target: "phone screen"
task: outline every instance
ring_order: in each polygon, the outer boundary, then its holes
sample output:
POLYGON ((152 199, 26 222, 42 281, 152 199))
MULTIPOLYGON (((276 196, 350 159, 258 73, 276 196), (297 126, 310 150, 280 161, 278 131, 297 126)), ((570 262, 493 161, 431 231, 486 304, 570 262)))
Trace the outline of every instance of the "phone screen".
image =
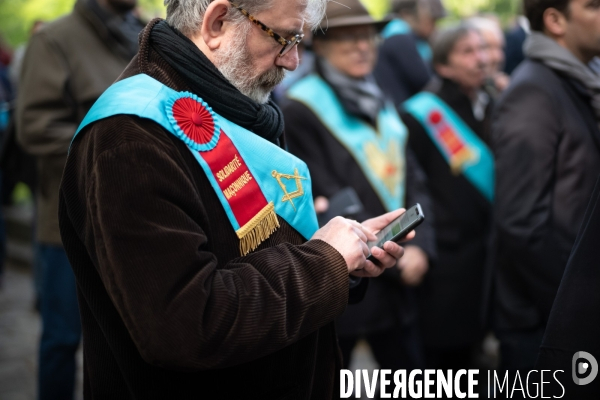
POLYGON ((369 248, 374 247, 372 246, 383 247, 384 243, 390 240, 395 236, 402 231, 403 228, 407 226, 407 220, 408 212, 406 212, 398 218, 379 232, 376 234, 378 241, 367 242, 369 248))
POLYGON ((384 243, 393 239, 397 241, 401 239, 403 235, 396 237, 400 234, 407 234, 422 221, 424 217, 419 204, 418 204, 411 208, 376 234, 378 239, 375 241, 371 241, 367 242, 368 247, 371 248, 375 246, 382 248, 384 243))

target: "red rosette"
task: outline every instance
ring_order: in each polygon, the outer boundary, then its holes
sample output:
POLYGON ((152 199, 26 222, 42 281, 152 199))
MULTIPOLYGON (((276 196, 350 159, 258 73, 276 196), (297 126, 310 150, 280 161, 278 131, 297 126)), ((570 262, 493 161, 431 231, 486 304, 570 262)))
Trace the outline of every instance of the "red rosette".
POLYGON ((429 116, 429 119, 432 124, 436 125, 441 122, 442 118, 442 116, 440 112, 436 110, 437 111, 432 111, 429 116))
POLYGON ((212 150, 218 141, 220 129, 216 120, 216 116, 210 107, 203 101, 196 96, 190 93, 182 93, 181 96, 174 99, 168 104, 167 112, 176 133, 186 144, 195 150, 202 151, 212 150))

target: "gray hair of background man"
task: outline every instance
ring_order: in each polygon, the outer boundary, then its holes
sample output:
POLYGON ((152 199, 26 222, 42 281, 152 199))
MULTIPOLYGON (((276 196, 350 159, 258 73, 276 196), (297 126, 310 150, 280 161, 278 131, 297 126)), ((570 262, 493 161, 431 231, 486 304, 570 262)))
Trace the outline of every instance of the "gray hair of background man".
POLYGON ((417 0, 392 0, 391 6, 392 12, 397 13, 403 13, 416 15, 417 11, 417 0))
POLYGON ((447 65, 449 56, 458 41, 472 32, 478 32, 476 28, 463 23, 461 24, 445 28, 437 32, 434 36, 431 44, 433 56, 433 65, 447 65))
MULTIPOLYGON (((164 0, 164 3, 167 8, 167 15, 166 20, 170 25, 189 37, 193 36, 200 30, 205 12, 208 7, 213 0, 164 0)), ((326 4, 330 0, 296 0, 307 6, 304 17, 305 22, 312 31, 319 25, 325 13, 326 4)), ((270 8, 274 1, 282 1, 280 0, 239 0, 234 3, 252 14, 257 14, 270 8)), ((249 20, 242 14, 234 11, 233 7, 231 7, 227 17, 235 24, 240 24, 249 20)))
POLYGON ((427 15, 435 19, 440 19, 446 16, 447 14, 446 10, 440 0, 392 0, 391 7, 393 13, 416 16, 421 12, 425 11, 427 15))
POLYGON ((469 18, 465 22, 466 24, 473 27, 481 32, 488 31, 493 33, 500 40, 498 41, 504 42, 504 34, 501 27, 499 21, 493 18, 484 16, 477 16, 469 18))

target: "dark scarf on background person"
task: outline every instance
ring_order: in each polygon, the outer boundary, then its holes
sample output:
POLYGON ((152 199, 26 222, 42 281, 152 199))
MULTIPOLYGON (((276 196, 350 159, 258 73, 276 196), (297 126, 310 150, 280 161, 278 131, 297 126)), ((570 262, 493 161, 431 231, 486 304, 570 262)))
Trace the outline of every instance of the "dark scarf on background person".
POLYGON ((349 113, 365 119, 375 127, 379 113, 385 105, 383 92, 377 85, 373 76, 369 75, 361 79, 355 79, 344 74, 335 68, 323 58, 319 57, 317 60, 317 70, 328 84, 330 84, 340 100, 345 110, 349 113))
POLYGON ((244 95, 224 77, 214 65, 198 48, 193 42, 181 33, 168 25, 164 20, 154 26, 150 34, 150 44, 171 67, 184 78, 191 90, 209 104, 215 112, 232 122, 278 145, 284 129, 283 114, 277 105, 271 100, 265 104, 261 104, 244 95))
POLYGON ((532 32, 526 40, 523 47, 525 55, 530 58, 541 62, 550 68, 559 72, 581 83, 586 89, 591 98, 591 104, 600 128, 600 76, 594 71, 577 58, 568 50, 547 36, 539 32, 532 32))
POLYGON ((128 60, 132 59, 138 51, 139 45, 138 37, 140 32, 144 29, 144 24, 130 12, 121 15, 115 14, 105 9, 98 4, 97 0, 87 0, 84 4, 92 13, 104 26, 110 36, 114 41, 114 45, 119 52, 128 60))

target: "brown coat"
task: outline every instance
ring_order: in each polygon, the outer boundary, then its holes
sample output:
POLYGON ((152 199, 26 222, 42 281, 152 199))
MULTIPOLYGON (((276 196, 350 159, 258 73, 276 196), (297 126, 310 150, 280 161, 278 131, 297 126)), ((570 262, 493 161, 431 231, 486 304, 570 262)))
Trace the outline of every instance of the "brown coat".
MULTIPOLYGON (((340 362, 333 320, 344 311, 348 300, 348 273, 344 258, 327 243, 317 240, 306 241, 280 217, 281 227, 255 251, 244 257, 239 256, 239 241, 210 182, 186 145, 155 122, 133 116, 118 115, 99 121, 84 130, 74 142, 66 164, 60 195, 60 221, 63 242, 76 276, 83 327, 85 371, 84 390, 86 399, 331 399, 339 388, 335 382, 340 362)), ((189 90, 183 80, 149 46, 146 30, 138 53, 122 77, 145 73, 178 91, 189 90)))
POLYGON ((31 38, 24 59, 20 82, 16 117, 17 125, 17 137, 26 152, 36 156, 39 175, 37 193, 37 238, 41 243, 61 245, 58 222, 58 191, 69 144, 79 124, 93 104, 106 88, 114 82, 130 60, 107 31, 105 26, 87 6, 83 0, 78 0, 72 13, 46 26, 31 38))

